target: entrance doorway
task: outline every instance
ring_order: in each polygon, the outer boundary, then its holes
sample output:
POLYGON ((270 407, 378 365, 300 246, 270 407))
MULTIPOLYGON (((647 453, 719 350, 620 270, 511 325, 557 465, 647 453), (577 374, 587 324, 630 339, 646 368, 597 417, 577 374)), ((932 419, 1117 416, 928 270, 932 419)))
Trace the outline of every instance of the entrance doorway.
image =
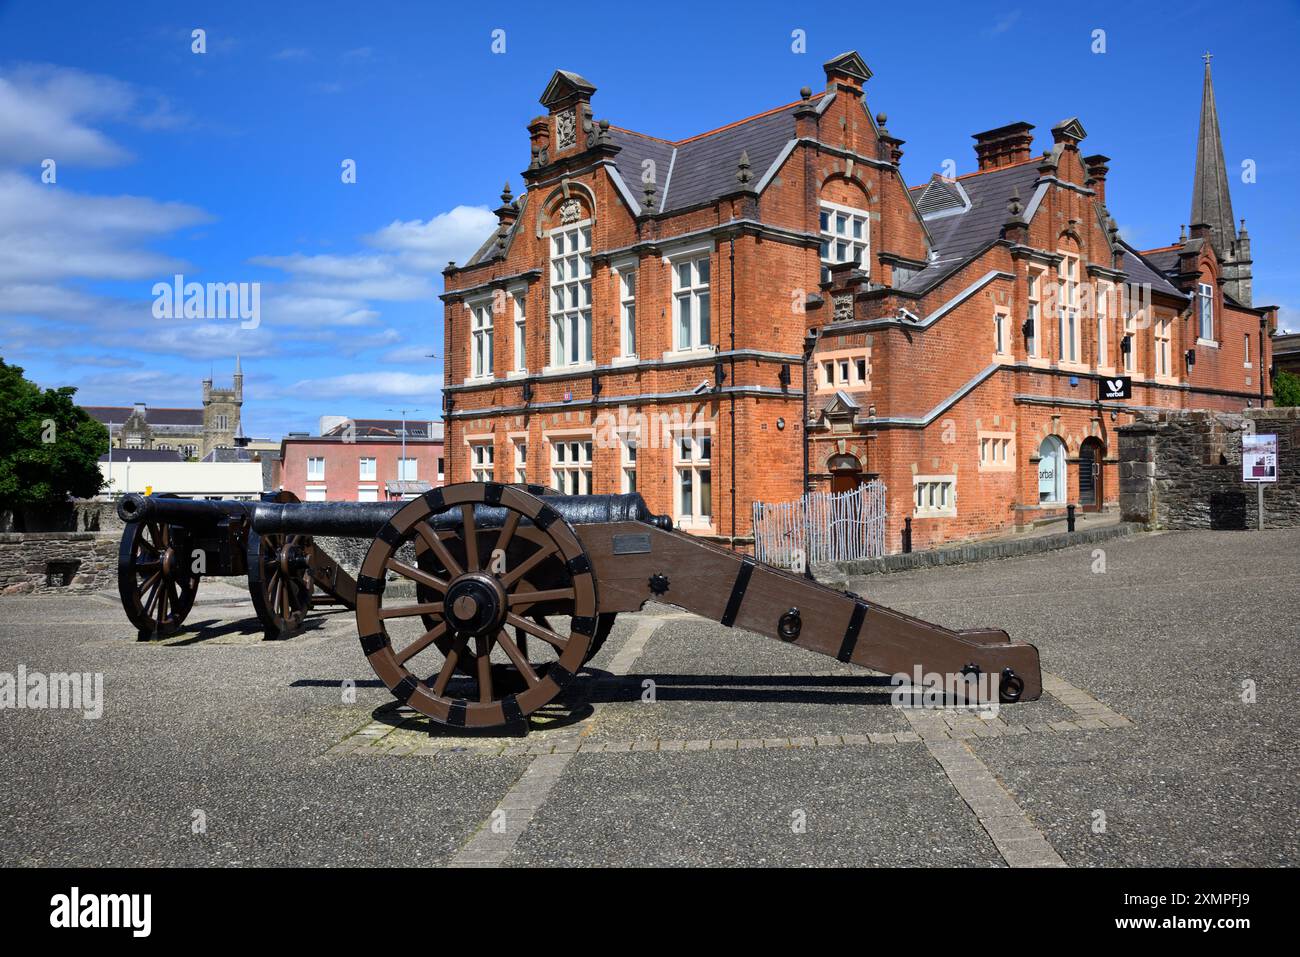
POLYGON ((862 474, 861 464, 857 458, 850 454, 839 454, 831 457, 828 463, 828 469, 831 474, 831 493, 840 493, 854 490, 865 482, 867 478, 862 474))
POLYGON ((1104 447, 1096 437, 1089 437, 1080 445, 1079 460, 1079 504, 1084 511, 1099 511, 1104 503, 1103 476, 1104 447))

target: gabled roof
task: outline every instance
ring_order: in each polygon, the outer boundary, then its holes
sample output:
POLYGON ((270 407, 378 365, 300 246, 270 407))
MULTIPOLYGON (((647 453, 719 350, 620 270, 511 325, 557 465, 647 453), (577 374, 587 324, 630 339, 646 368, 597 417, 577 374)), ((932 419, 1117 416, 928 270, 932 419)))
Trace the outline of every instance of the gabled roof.
POLYGON ((1124 272, 1129 282, 1140 285, 1150 284, 1154 291, 1186 299, 1188 295, 1171 283, 1161 268, 1121 239, 1121 244, 1124 250, 1122 261, 1124 272))
MULTIPOLYGON (((144 413, 147 423, 152 426, 170 425, 175 426, 201 426, 203 422, 203 408, 181 408, 146 407, 144 413)), ((93 418, 102 423, 120 425, 137 410, 132 406, 118 407, 114 406, 83 406, 82 408, 93 418)))
MULTIPOLYGON (((146 463, 179 462, 184 461, 179 450, 170 449, 114 448, 111 460, 115 463, 124 463, 129 459, 134 463, 146 463)), ((98 461, 106 463, 110 461, 109 453, 100 454, 98 461)))
MULTIPOLYGON (((932 237, 934 258, 926 268, 916 273, 901 286, 904 291, 917 292, 928 289, 965 265, 969 258, 1000 238, 1002 227, 1009 217, 1008 206, 1013 190, 1018 192, 1022 204, 1027 206, 1038 176, 1036 163, 1031 161, 967 175, 956 181, 941 180, 956 196, 959 188, 970 204, 963 209, 955 207, 938 210, 924 219, 932 237)), ((933 188, 936 180, 909 189, 914 201, 933 188)))
POLYGON ((529 195, 525 194, 518 198, 517 216, 514 222, 508 230, 504 246, 498 246, 499 229, 493 230, 487 239, 466 262, 466 266, 474 266, 493 259, 503 257, 508 251, 524 220, 529 195))
MULTIPOLYGON (((352 426, 356 438, 400 438, 403 424, 401 419, 356 419, 341 423, 323 434, 327 437, 344 435, 352 426)), ((443 436, 443 422, 408 419, 405 423, 406 435, 407 439, 428 439, 441 440, 443 436)))
MULTIPOLYGON (((638 203, 643 201, 643 175, 645 159, 653 160, 656 168, 655 209, 661 212, 669 212, 711 202, 738 189, 737 168, 742 153, 748 153, 755 185, 777 160, 788 143, 795 138, 794 112, 801 102, 788 104, 699 135, 672 142, 614 127, 610 128, 611 140, 621 148, 614 161, 620 175, 638 203)), ((826 94, 818 94, 809 99, 813 103, 826 94)))

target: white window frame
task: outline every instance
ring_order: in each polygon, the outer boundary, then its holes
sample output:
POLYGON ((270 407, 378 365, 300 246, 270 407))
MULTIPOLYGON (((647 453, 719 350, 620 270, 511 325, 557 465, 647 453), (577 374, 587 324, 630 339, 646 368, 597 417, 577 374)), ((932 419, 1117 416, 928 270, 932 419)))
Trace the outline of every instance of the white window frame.
POLYGON ((1078 295, 1078 284, 1079 256, 1071 254, 1062 254, 1062 259, 1058 267, 1058 282, 1059 290, 1057 310, 1058 353, 1057 360, 1060 365, 1079 366, 1081 348, 1079 322, 1078 295))
POLYGON ((513 462, 513 483, 518 484, 527 484, 527 462, 528 436, 511 436, 511 443, 513 462))
POLYGON ((1157 316, 1153 324, 1153 333, 1155 374, 1156 378, 1171 378, 1174 374, 1172 368, 1172 318, 1167 316, 1161 317, 1157 316))
POLYGON ((1026 318, 1033 322, 1033 332, 1027 343, 1027 355, 1031 358, 1041 358, 1041 344, 1043 335, 1041 309, 1042 280, 1045 274, 1042 269, 1031 269, 1027 271, 1026 294, 1026 318))
POLYGON ((512 371, 516 373, 527 373, 526 302, 526 292, 521 290, 513 293, 511 297, 513 305, 513 351, 514 367, 512 371))
POLYGON ((618 271, 619 305, 620 357, 630 359, 637 357, 636 313, 636 285, 639 271, 635 267, 618 271))
POLYGON ((494 352, 492 303, 489 298, 468 305, 471 315, 471 350, 470 379, 491 379, 493 375, 494 352))
POLYGON ((637 479, 638 457, 640 439, 638 430, 620 432, 618 436, 620 453, 620 489, 623 494, 628 494, 637 491, 637 479))
POLYGON ((914 475, 912 502, 914 519, 957 517, 957 486, 955 473, 945 475, 914 475))
POLYGON ((1214 333, 1215 318, 1214 313, 1214 289, 1212 285, 1205 283, 1198 283, 1198 344, 1217 345, 1214 333))
POLYGON ((358 477, 359 481, 377 481, 377 458, 372 456, 363 456, 358 458, 358 477), (369 469, 366 468, 368 463, 369 469))
POLYGON ((495 445, 491 438, 480 440, 467 440, 468 450, 468 459, 470 467, 470 480, 474 482, 486 482, 494 480, 494 473, 495 445))
POLYGON ((328 496, 326 487, 305 488, 305 493, 304 500, 309 502, 318 501, 326 501, 328 496))
POLYGON ((1006 310, 994 310, 993 320, 995 355, 1004 356, 1009 354, 1008 343, 1008 315, 1006 310))
POLYGON ((418 481, 418 458, 408 456, 405 458, 399 457, 397 460, 397 481, 418 481), (409 466, 409 474, 403 474, 408 471, 407 466, 409 466))
POLYGON ((1035 496, 1039 504, 1046 506, 1060 506, 1065 504, 1069 494, 1068 485, 1068 465, 1067 461, 1068 449, 1063 441, 1054 436, 1047 436, 1039 443, 1037 460, 1032 460, 1035 470, 1035 496), (1038 484, 1038 468, 1042 458, 1042 448, 1044 443, 1053 438, 1056 440, 1054 447, 1059 449, 1058 466, 1054 479, 1054 485, 1053 494, 1060 496, 1052 499, 1042 499, 1038 484))
POLYGON ((1137 356, 1138 338, 1136 334, 1139 320, 1137 313, 1130 309, 1126 309, 1124 317, 1124 336, 1129 342, 1129 351, 1123 354, 1123 370, 1130 375, 1134 373, 1137 366, 1137 356))
POLYGON ((357 497, 357 502, 376 502, 380 501, 378 485, 366 485, 364 486, 358 486, 357 497))
POLYGON ((713 351, 711 314, 712 298, 711 292, 712 258, 711 253, 677 257, 671 261, 673 297, 671 316, 674 351, 679 353, 690 352, 713 351), (683 340, 682 329, 683 309, 685 313, 687 337, 683 340), (682 269, 687 269, 688 285, 682 285, 682 269))
POLYGON ((550 454, 552 486, 564 495, 592 494, 594 443, 590 433, 547 436, 550 454))
POLYGON ((979 431, 978 435, 979 451, 979 471, 1015 471, 1015 435, 1010 432, 979 431))
POLYGON ((819 204, 819 232, 821 239, 819 254, 821 262, 821 282, 829 281, 830 267, 845 262, 855 262, 859 268, 870 270, 870 215, 868 211, 823 200, 819 204), (853 226, 860 223, 861 236, 853 236, 853 226), (847 231, 840 232, 841 221, 847 231))
POLYGON ((591 309, 591 237, 592 221, 588 219, 571 225, 550 230, 547 236, 548 250, 550 337, 550 368, 571 368, 589 365, 593 363, 591 309))
POLYGON ((713 526, 713 503, 712 460, 713 434, 711 429, 692 428, 675 431, 672 436, 673 494, 673 516, 679 528, 691 530, 711 530, 713 526), (683 508, 684 497, 690 495, 689 508, 683 508), (704 477, 706 472, 709 477, 706 484, 704 477))
POLYGON ((1250 334, 1249 332, 1243 333, 1244 355, 1243 368, 1253 368, 1250 334))
POLYGON ((1110 318, 1110 302, 1113 286, 1099 283, 1095 304, 1097 339, 1097 366, 1098 370, 1111 368, 1109 361, 1109 342, 1108 329, 1110 318))
POLYGON ((307 482, 325 482, 325 477, 326 461, 324 456, 307 456, 307 482))

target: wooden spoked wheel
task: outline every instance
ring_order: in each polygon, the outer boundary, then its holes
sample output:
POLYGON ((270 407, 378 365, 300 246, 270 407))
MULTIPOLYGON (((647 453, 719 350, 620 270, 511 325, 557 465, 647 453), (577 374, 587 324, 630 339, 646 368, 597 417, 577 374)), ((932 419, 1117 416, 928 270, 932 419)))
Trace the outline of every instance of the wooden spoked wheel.
POLYGON ((159 522, 145 521, 130 523, 119 547, 118 574, 119 593, 128 618, 138 630, 138 638, 146 640, 170 636, 180 629, 193 604, 201 575, 192 572, 192 558, 184 542, 184 529, 159 522))
POLYGON ((380 530, 363 563, 357 585, 357 626, 362 647, 372 668, 398 700, 438 722, 454 726, 489 727, 517 721, 553 700, 582 666, 597 627, 596 583, 586 554, 574 530, 555 509, 521 489, 493 483, 468 483, 431 491, 407 504, 380 530), (510 632, 515 629, 554 648, 556 657, 543 671, 535 668, 510 632), (392 572, 426 589, 413 603, 384 602, 385 578, 392 572), (398 557, 404 546, 417 542, 433 555, 442 573, 426 571, 398 557), (572 615, 568 636, 536 621, 548 604, 566 607, 572 615), (478 528, 475 505, 494 510, 501 519, 490 528, 478 528), (517 680, 502 681, 504 669, 492 666, 493 649, 503 652, 517 680), (461 696, 452 688, 470 684, 456 672, 471 674, 475 693, 461 696))
POLYGON ((311 536, 292 534, 258 534, 250 531, 247 555, 247 564, 250 594, 254 607, 269 639, 286 637, 299 629, 312 606, 313 584, 309 566, 310 555, 314 545, 311 536))

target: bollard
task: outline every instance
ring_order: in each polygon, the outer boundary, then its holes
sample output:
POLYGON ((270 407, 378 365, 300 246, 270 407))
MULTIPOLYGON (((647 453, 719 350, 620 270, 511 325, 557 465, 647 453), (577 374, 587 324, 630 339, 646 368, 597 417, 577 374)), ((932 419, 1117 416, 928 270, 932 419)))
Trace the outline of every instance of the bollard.
POLYGON ((1076 508, 1075 504, 1067 504, 1067 532, 1075 532, 1076 512, 1076 508))
POLYGON ((909 516, 905 518, 902 536, 902 549, 904 553, 910 553, 912 550, 912 518, 909 516))

